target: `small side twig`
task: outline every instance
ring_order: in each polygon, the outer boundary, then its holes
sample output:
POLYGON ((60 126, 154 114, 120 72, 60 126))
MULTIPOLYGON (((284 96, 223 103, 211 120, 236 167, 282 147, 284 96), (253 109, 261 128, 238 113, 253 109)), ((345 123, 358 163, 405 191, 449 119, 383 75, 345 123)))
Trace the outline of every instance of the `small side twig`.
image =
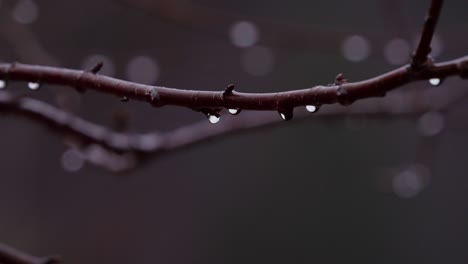
POLYGON ((96 74, 100 71, 103 66, 103 62, 102 61, 97 63, 89 70, 89 71, 94 74, 96 74))
POLYGON ((421 68, 427 64, 428 60, 428 56, 431 51, 431 46, 430 46, 435 30, 442 7, 443 3, 443 0, 432 0, 431 5, 426 16, 420 40, 416 50, 413 55, 411 65, 415 69, 421 68))

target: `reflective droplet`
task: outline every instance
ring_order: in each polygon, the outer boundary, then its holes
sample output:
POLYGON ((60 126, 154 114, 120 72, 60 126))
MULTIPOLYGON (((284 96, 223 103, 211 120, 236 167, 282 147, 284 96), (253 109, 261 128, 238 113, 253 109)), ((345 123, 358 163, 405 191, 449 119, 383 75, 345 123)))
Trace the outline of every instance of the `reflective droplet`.
POLYGON ((38 90, 40 87, 40 83, 36 82, 29 82, 28 84, 28 88, 32 90, 38 90))
POLYGON ((215 124, 219 122, 220 120, 220 116, 213 115, 211 114, 206 115, 208 116, 208 119, 211 124, 215 124))
POLYGON ((317 112, 319 108, 317 106, 313 105, 307 105, 306 108, 307 111, 313 113, 317 112))
POLYGON ((285 111, 281 112, 281 111, 278 112, 280 116, 283 120, 288 121, 292 119, 293 117, 293 112, 292 110, 290 111, 285 111))
POLYGON ((429 78, 429 83, 434 86, 437 86, 441 84, 441 79, 437 78, 431 78, 430 80, 429 78))
POLYGON ((241 111, 241 109, 237 108, 231 108, 233 109, 228 109, 228 112, 233 115, 236 115, 240 113, 241 111))
POLYGON ((0 89, 2 89, 6 88, 6 81, 2 80, 0 80, 0 89))

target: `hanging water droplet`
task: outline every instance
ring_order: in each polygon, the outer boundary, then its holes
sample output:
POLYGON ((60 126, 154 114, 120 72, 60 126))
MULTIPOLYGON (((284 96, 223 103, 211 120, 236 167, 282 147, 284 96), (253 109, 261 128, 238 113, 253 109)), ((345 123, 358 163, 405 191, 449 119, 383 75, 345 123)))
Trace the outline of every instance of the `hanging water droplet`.
POLYGON ((292 109, 290 110, 284 111, 280 111, 278 112, 280 116, 283 120, 288 121, 292 119, 293 117, 293 111, 292 109))
POLYGON ((431 78, 430 80, 429 78, 429 83, 434 86, 437 86, 441 84, 441 79, 437 78, 431 78))
POLYGON ((233 109, 228 109, 228 112, 233 115, 236 115, 240 113, 241 111, 241 109, 237 108, 231 108, 233 109))
POLYGON ((0 80, 0 89, 2 89, 6 88, 6 81, 2 80, 0 80))
POLYGON ((306 105, 306 110, 311 113, 314 113, 318 111, 319 107, 314 105, 306 105))
POLYGON ((207 114, 209 122, 212 124, 215 124, 219 122, 220 120, 220 116, 213 115, 211 114, 207 114))
POLYGON ((40 87, 40 83, 36 82, 28 82, 28 88, 32 90, 38 90, 40 87))

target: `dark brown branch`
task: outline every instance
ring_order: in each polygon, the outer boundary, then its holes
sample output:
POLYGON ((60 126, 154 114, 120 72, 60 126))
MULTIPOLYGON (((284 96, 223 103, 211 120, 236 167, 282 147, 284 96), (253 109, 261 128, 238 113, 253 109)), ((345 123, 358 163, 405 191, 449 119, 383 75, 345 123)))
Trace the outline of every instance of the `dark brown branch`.
POLYGON ((235 108, 243 110, 272 110, 291 109, 298 106, 332 104, 337 102, 347 104, 363 98, 383 96, 386 92, 413 81, 434 78, 443 78, 454 75, 468 76, 468 56, 454 60, 435 64, 423 71, 415 71, 408 65, 370 79, 353 83, 344 83, 340 85, 318 86, 310 88, 277 93, 242 93, 234 91, 231 96, 223 96, 223 91, 214 92, 206 91, 185 90, 139 84, 78 70, 16 63, 12 64, 0 64, 0 78, 12 81, 28 81, 39 82, 43 84, 53 84, 66 85, 74 87, 84 87, 98 91, 142 101, 146 101, 155 106, 174 105, 187 107, 192 109, 203 108, 235 108))
POLYGON ((443 0, 432 0, 431 5, 425 19, 424 26, 421 34, 421 38, 412 59, 412 68, 420 68, 427 64, 428 56, 431 51, 431 46, 430 46, 435 30, 439 16, 440 15, 443 3, 443 0))
POLYGON ((26 253, 20 251, 7 245, 0 243, 0 263, 5 264, 50 264, 61 263, 61 259, 57 256, 39 257, 33 256, 26 253))
MULTIPOLYGON (((24 97, 18 99, 6 92, 0 92, 0 112, 21 115, 46 125, 54 131, 65 135, 67 139, 71 139, 74 147, 78 147, 88 162, 112 171, 124 171, 134 168, 143 162, 161 155, 204 142, 207 140, 237 132, 281 123, 280 119, 276 113, 262 112, 250 113, 239 116, 226 115, 217 125, 213 125, 206 121, 182 127, 165 133, 132 134, 117 132, 96 124, 91 123, 38 100, 24 97)), ((384 98, 375 100, 364 100, 351 107, 332 106, 322 108, 319 113, 311 114, 303 110, 296 113, 297 119, 311 116, 316 117, 324 117, 339 116, 346 113, 355 114, 389 115, 394 113, 403 114, 419 113, 431 110, 438 110, 449 106, 466 95, 468 91, 465 87, 451 85, 440 89, 420 89, 394 93, 384 98), (418 103, 414 104, 414 98, 418 98, 418 103)))

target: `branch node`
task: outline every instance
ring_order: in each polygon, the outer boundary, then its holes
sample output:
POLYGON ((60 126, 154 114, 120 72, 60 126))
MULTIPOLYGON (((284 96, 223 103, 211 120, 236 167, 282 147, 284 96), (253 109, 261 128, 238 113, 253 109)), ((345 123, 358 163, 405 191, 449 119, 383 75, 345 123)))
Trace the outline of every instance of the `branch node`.
POLYGON ((162 106, 159 93, 156 88, 152 88, 148 90, 145 93, 146 96, 149 96, 150 100, 150 102, 153 106, 157 106, 158 107, 162 106))
POLYGON ((339 86, 337 90, 336 89, 336 94, 338 102, 342 105, 346 106, 351 104, 355 101, 349 96, 349 94, 346 88, 339 86))
POLYGON ((416 57, 415 53, 413 53, 412 56, 410 65, 412 70, 416 73, 420 73, 423 71, 428 69, 434 65, 434 59, 429 55, 424 58, 426 59, 421 60, 416 57))
POLYGON ((96 74, 101 70, 103 66, 103 62, 101 61, 97 63, 89 70, 89 71, 94 74, 96 74))
POLYGON ((337 85, 341 85, 348 82, 348 80, 346 79, 344 79, 344 77, 343 73, 339 73, 335 78, 335 80, 334 84, 337 85))
POLYGON ((225 89, 223 93, 223 96, 227 96, 232 95, 233 91, 235 87, 235 85, 233 84, 229 84, 225 89))

